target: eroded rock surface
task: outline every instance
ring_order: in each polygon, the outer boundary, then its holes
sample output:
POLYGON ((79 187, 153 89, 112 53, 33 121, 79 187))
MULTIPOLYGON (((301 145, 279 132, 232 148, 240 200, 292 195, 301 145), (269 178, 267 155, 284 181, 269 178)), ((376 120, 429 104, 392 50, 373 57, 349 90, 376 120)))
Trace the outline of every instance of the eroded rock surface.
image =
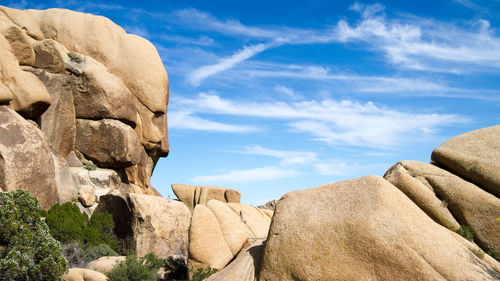
POLYGON ((209 201, 213 199, 228 203, 240 203, 241 195, 239 191, 232 189, 219 187, 209 186, 196 186, 180 184, 172 184, 171 186, 174 194, 190 209, 191 213, 198 204, 205 204, 209 201))

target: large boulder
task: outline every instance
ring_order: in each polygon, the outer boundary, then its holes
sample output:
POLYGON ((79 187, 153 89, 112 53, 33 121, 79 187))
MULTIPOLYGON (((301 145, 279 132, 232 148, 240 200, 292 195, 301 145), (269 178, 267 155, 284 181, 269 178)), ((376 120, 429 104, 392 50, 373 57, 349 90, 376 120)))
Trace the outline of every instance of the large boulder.
POLYGON ((71 281, 107 281, 108 279, 105 274, 90 269, 80 268, 70 268, 67 273, 63 276, 66 280, 71 281))
POLYGON ((139 256, 143 256, 151 252, 160 257, 176 256, 186 259, 188 252, 188 231, 191 218, 191 214, 185 205, 181 202, 156 196, 129 193, 131 194, 123 195, 108 194, 101 197, 97 211, 105 210, 109 212, 113 215, 115 222, 115 231, 119 239, 122 240, 123 246, 133 249, 139 256))
POLYGON ((222 270, 210 276, 206 281, 236 281, 234 280, 243 281, 257 281, 257 275, 259 268, 262 254, 265 244, 265 240, 256 240, 252 245, 241 251, 233 261, 222 270))
POLYGON ((416 204, 438 223, 455 231, 459 229, 458 223, 469 226, 474 230, 476 242, 484 249, 500 252, 500 224, 497 220, 500 216, 500 199, 469 182, 434 165, 415 161, 402 161, 391 168, 384 177, 406 194, 416 204), (435 193, 434 198, 428 193, 435 193), (454 216, 458 221, 455 221, 454 216))
POLYGON ((500 125, 485 128, 469 132, 455 137, 447 141, 437 148, 432 153, 432 160, 457 175, 474 183, 500 198, 500 125))
POLYGON ((126 256, 104 256, 102 257, 101 257, 96 260, 90 262, 87 266, 87 268, 104 274, 114 269, 115 267, 126 259, 126 256))
POLYGON ((59 202, 59 197, 56 180, 56 173, 53 152, 44 135, 39 129, 11 109, 4 106, 0 106, 0 189, 4 191, 11 191, 17 189, 23 189, 28 191, 37 197, 42 207, 46 209, 52 205, 59 202))
POLYGON ((198 204, 205 204, 209 201, 213 199, 229 203, 240 203, 241 195, 239 191, 233 189, 211 186, 196 186, 181 184, 172 184, 171 186, 173 191, 177 198, 183 202, 190 209, 191 213, 198 204))
POLYGON ((499 264, 474 253, 477 249, 468 247, 460 241, 464 239, 433 221, 416 205, 394 186, 379 176, 368 176, 361 178, 326 185, 311 189, 291 192, 283 196, 278 202, 262 259, 259 280, 436 280, 496 280, 500 279, 499 264))

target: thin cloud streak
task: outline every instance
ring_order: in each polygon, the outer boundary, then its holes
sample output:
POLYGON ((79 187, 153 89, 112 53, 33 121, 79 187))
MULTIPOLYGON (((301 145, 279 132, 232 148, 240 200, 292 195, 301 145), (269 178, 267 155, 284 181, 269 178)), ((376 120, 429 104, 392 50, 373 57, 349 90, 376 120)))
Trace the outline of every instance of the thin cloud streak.
POLYGON ((316 153, 312 152, 302 151, 280 150, 276 150, 265 148, 259 145, 255 146, 250 146, 246 147, 242 150, 238 151, 232 151, 230 152, 245 154, 267 156, 277 158, 281 160, 279 165, 286 166, 311 163, 317 161, 317 157, 316 153))
POLYGON ((257 132, 261 130, 255 127, 249 126, 244 126, 227 124, 206 120, 192 115, 192 112, 188 111, 181 112, 179 111, 172 111, 168 113, 169 128, 170 130, 181 129, 185 129, 203 131, 217 132, 226 133, 246 133, 257 132))

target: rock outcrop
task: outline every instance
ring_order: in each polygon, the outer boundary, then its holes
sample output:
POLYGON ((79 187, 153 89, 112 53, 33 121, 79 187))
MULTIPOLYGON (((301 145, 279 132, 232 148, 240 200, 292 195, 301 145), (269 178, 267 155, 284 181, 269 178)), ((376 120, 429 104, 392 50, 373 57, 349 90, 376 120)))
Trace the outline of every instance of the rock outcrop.
POLYGON ((171 186, 174 193, 177 197, 180 200, 193 212, 194 208, 199 204, 205 204, 209 201, 213 199, 228 203, 240 203, 241 195, 239 191, 232 189, 219 187, 205 186, 194 186, 182 184, 172 184, 171 186))
POLYGON ((193 212, 189 233, 189 267, 194 268, 205 267, 209 266, 220 270, 226 266, 240 251, 246 245, 250 245, 251 241, 261 240, 265 240, 269 229, 270 221, 269 217, 263 212, 257 208, 249 205, 234 203, 224 203, 218 200, 211 200, 206 205, 198 203, 193 212))
POLYGON ((90 207, 105 189, 111 192, 115 188, 102 188, 93 196, 88 184, 82 185, 73 181, 75 169, 69 169, 65 159, 70 155, 94 170, 114 169, 120 181, 117 188, 123 193, 133 192, 154 195, 160 195, 150 184, 150 177, 158 158, 168 155, 168 146, 166 117, 168 98, 168 77, 158 53, 152 44, 144 39, 126 32, 107 18, 61 9, 37 10, 17 10, 0 6, 0 113, 2 117, 1 127, 4 132, 0 144, 0 185, 3 191, 20 188, 32 191, 46 208, 55 203, 69 201, 78 196, 83 205, 90 207))
POLYGON ((391 168, 384 177, 407 195, 412 201, 437 222, 450 229, 456 231, 462 225, 470 226, 474 230, 476 242, 484 249, 500 252, 500 224, 497 220, 500 216, 500 199, 469 182, 449 172, 430 164, 413 161, 402 161, 391 168))
POLYGON ((105 256, 101 257, 96 260, 90 262, 87 266, 88 269, 96 271, 104 274, 110 271, 115 267, 126 259, 126 256, 105 256))
POLYGON ((384 179, 377 176, 369 176, 363 178, 325 185, 313 189, 290 192, 283 196, 278 202, 262 259, 259 280, 439 280, 498 280, 500 265, 495 261, 479 257, 473 252, 479 249, 465 246, 464 239, 433 221, 403 193, 384 179))
POLYGON ((66 280, 71 281, 107 281, 108 279, 105 274, 90 269, 78 268, 70 268, 67 273, 63 276, 66 280))
POLYGON ((495 195, 500 198, 500 125, 484 128, 466 133, 455 137, 447 141, 437 148, 432 153, 432 160, 444 167, 449 171, 461 177, 474 183, 478 186, 495 195))
POLYGON ((112 214, 115 222, 115 232, 125 248, 133 249, 139 256, 143 256, 151 252, 160 257, 176 256, 187 259, 188 249, 188 232, 191 218, 191 214, 186 206, 181 202, 174 200, 148 195, 130 193, 126 195, 118 195, 108 194, 101 197, 99 206, 97 208, 98 211, 106 210, 112 214))

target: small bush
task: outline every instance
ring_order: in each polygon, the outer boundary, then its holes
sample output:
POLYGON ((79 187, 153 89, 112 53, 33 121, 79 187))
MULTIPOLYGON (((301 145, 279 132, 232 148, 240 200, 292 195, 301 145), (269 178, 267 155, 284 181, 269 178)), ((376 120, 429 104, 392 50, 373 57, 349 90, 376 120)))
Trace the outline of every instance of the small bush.
POLYGON ((62 253, 68 262, 68 264, 69 268, 76 267, 85 267, 86 263, 84 260, 85 252, 81 245, 78 242, 74 241, 67 244, 63 244, 62 249, 62 253))
POLYGON ((474 237, 474 232, 472 228, 470 226, 466 225, 461 225, 459 229, 457 231, 458 234, 462 236, 466 239, 470 241, 473 241, 474 237))
POLYGON ((195 271, 191 270, 190 271, 192 274, 192 278, 189 280, 192 281, 200 281, 204 280, 213 274, 215 274, 218 270, 214 268, 208 267, 206 268, 199 268, 195 271))
POLYGON ((490 249, 487 252, 488 256, 489 255, 499 262, 500 262, 500 252, 496 252, 490 249))
POLYGON ((10 192, 0 192, 0 280, 22 281, 39 280, 61 280, 61 275, 67 270, 67 263, 61 252, 61 244, 51 236, 48 226, 41 217, 42 212, 38 200, 28 192, 23 190, 17 190, 10 192))
POLYGON ((73 51, 69 51, 67 54, 70 58, 73 61, 77 63, 81 63, 83 60, 82 56, 73 51))
POLYGON ((188 271, 186 263, 184 259, 182 258, 178 258, 168 257, 165 261, 165 266, 164 264, 165 272, 165 276, 164 278, 168 280, 184 280, 188 279, 188 271))
POLYGON ((151 253, 142 258, 138 258, 136 254, 131 254, 127 256, 125 261, 122 262, 112 270, 106 274, 110 281, 156 281, 159 277, 158 271, 164 263, 163 259, 158 258, 153 254, 151 253))
POLYGON ((469 248, 470 251, 475 254, 478 258, 483 259, 485 254, 484 253, 483 251, 479 249, 469 248))
POLYGON ((97 259, 104 256, 118 256, 119 254, 108 245, 106 244, 99 244, 99 245, 87 248, 84 253, 83 257, 84 263, 88 263, 97 259))

